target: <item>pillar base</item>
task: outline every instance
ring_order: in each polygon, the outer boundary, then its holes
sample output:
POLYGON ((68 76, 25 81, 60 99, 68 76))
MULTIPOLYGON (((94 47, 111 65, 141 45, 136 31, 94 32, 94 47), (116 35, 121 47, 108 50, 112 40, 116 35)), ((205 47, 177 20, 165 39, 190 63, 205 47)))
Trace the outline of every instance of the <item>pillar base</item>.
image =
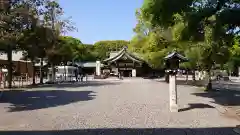
POLYGON ((174 104, 170 105, 170 112, 178 112, 178 105, 177 104, 174 104))
POLYGON ((237 125, 236 128, 233 129, 233 131, 239 134, 240 134, 240 125, 237 125))

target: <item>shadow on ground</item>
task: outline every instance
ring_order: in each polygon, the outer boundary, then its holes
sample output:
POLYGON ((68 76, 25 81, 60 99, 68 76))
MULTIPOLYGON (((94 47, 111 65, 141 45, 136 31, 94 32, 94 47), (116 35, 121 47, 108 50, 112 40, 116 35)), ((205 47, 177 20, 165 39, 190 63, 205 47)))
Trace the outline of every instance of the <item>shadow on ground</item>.
POLYGON ((11 104, 7 107, 9 112, 24 111, 40 109, 53 107, 70 104, 75 102, 92 100, 96 97, 95 96, 93 91, 75 91, 55 90, 36 90, 32 91, 26 90, 11 90, 9 91, 4 91, 4 92, 1 99, 0 100, 0 104, 5 103, 9 103, 11 104))
MULTIPOLYGON (((222 90, 226 89, 231 90, 236 90, 240 91, 240 83, 239 83, 232 81, 220 81, 212 80, 212 85, 213 89, 218 90, 222 90)), ((178 79, 180 80, 176 80, 176 84, 178 85, 187 86, 205 87, 207 86, 207 81, 201 80, 195 80, 197 81, 189 80, 182 80, 178 79)), ((160 80, 156 80, 159 82, 167 83, 166 82, 166 81, 162 79, 160 80)))
MULTIPOLYGON (((205 85, 203 81, 199 81, 198 79, 198 81, 188 80, 189 81, 183 80, 176 80, 176 84, 178 85, 182 85, 193 86, 201 87, 205 86, 205 85)), ((164 78, 160 78, 160 80, 155 80, 158 82, 160 82, 167 83, 164 78)))
POLYGON ((178 85, 182 85, 193 86, 202 87, 206 86, 206 83, 205 85, 203 81, 199 81, 198 79, 198 81, 188 80, 189 81, 183 80, 176 80, 176 84, 178 85))
POLYGON ((211 108, 216 108, 212 106, 207 104, 197 103, 193 103, 195 104, 188 104, 188 107, 186 108, 179 109, 179 112, 182 112, 194 109, 198 109, 211 108))
POLYGON ((193 95, 207 98, 212 98, 214 101, 214 103, 219 104, 225 106, 239 106, 240 104, 240 91, 232 90, 220 90, 218 91, 213 91, 197 93, 193 93, 193 95))
POLYGON ((236 135, 238 134, 233 131, 233 128, 227 127, 223 127, 219 128, 155 128, 157 129, 149 128, 148 129, 142 128, 137 129, 135 128, 123 128, 103 129, 82 129, 72 130, 52 131, 0 131, 0 135, 81 135, 85 134, 90 135, 236 135))
POLYGON ((81 82, 68 82, 60 83, 50 84, 46 84, 30 85, 25 87, 28 88, 40 88, 38 87, 42 88, 46 87, 59 88, 71 88, 86 87, 91 86, 95 87, 96 86, 111 85, 117 85, 121 83, 119 82, 115 82, 99 81, 85 81, 81 82))
POLYGON ((238 90, 227 90, 221 89, 223 90, 214 91, 210 91, 198 93, 193 93, 193 95, 202 97, 209 98, 213 99, 212 103, 218 104, 224 106, 225 108, 224 116, 238 120, 240 120, 240 91, 238 90))

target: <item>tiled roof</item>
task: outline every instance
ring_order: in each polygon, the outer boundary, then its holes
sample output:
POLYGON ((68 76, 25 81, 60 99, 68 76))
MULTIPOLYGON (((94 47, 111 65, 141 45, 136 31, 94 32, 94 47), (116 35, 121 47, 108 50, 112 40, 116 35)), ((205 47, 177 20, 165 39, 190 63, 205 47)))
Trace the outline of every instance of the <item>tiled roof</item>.
POLYGON ((176 57, 180 59, 182 61, 188 61, 188 59, 180 54, 176 52, 174 52, 170 54, 165 57, 165 59, 170 59, 176 57))
POLYGON ((115 61, 121 58, 126 56, 127 58, 139 63, 141 63, 145 61, 135 55, 131 53, 128 52, 126 47, 125 46, 122 50, 116 53, 115 52, 111 53, 110 52, 110 57, 102 61, 106 63, 110 62, 110 63, 115 61))

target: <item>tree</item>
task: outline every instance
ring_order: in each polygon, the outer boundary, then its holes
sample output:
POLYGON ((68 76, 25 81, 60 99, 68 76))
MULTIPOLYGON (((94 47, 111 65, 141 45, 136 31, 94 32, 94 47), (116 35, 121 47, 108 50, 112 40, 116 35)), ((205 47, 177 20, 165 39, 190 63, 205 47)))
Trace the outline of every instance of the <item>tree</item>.
POLYGON ((234 39, 234 44, 230 51, 231 52, 231 56, 229 61, 227 61, 229 62, 225 64, 225 70, 226 68, 229 72, 230 70, 230 73, 233 72, 233 75, 238 76, 239 76, 239 71, 238 67, 240 66, 240 38, 237 34, 234 39))
POLYGON ((29 11, 27 6, 25 3, 25 1, 15 0, 16 1, 12 1, 8 0, 10 1, 4 1, 6 2, 2 9, 0 9, 0 19, 1 17, 0 24, 0 29, 1 33, 0 38, 1 47, 0 47, 2 52, 7 53, 8 61, 8 87, 11 88, 12 86, 12 70, 13 72, 12 65, 12 51, 17 49, 18 47, 19 49, 18 42, 20 37, 22 33, 21 33, 25 27, 25 26, 28 22, 28 15, 29 11))
MULTIPOLYGON (((40 57, 41 61, 40 59, 41 62, 40 71, 42 71, 42 60, 46 55, 46 54, 45 50, 49 48, 49 43, 50 45, 52 37, 51 39, 52 34, 50 33, 53 32, 49 29, 42 26, 37 25, 33 23, 31 27, 30 28, 25 30, 19 43, 19 44, 21 48, 24 52, 24 56, 26 60, 27 59, 31 60, 33 67, 33 84, 35 84, 35 64, 37 60, 38 62, 40 57)), ((40 72, 40 83, 43 83, 43 79, 42 72, 40 72)))
MULTIPOLYGON (((42 63, 43 59, 46 55, 45 50, 48 48, 53 37, 53 34, 51 30, 43 25, 43 20, 39 18, 43 18, 44 4, 45 0, 41 1, 35 0, 24 0, 26 1, 22 1, 22 4, 26 6, 27 10, 28 16, 26 20, 26 25, 22 32, 22 33, 19 39, 20 39, 18 44, 20 49, 24 51, 25 59, 27 59, 31 60, 33 67, 33 84, 35 84, 35 63, 40 57, 41 61, 41 65, 39 70, 42 71, 42 63)), ((40 73, 40 83, 43 83, 43 77, 42 73, 41 71, 40 73)))
POLYGON ((78 48, 75 48, 74 55, 74 60, 77 61, 96 61, 98 56, 98 52, 95 49, 93 45, 84 44, 80 44, 76 47, 78 48))
POLYGON ((171 53, 173 49, 181 52, 185 52, 182 50, 185 50, 186 46, 183 42, 179 42, 181 37, 179 35, 184 27, 184 23, 181 15, 176 15, 176 16, 178 23, 177 23, 172 27, 173 33, 173 34, 169 33, 169 31, 160 26, 152 27, 148 20, 144 20, 142 13, 140 9, 137 15, 138 23, 135 28, 134 31, 136 32, 136 36, 134 37, 130 43, 130 47, 129 48, 133 51, 138 53, 141 54, 144 59, 149 63, 151 67, 156 68, 164 69, 165 67, 165 63, 164 58, 170 51, 171 53))
MULTIPOLYGON (((1 45, 0 47, 1 51, 8 54, 8 81, 9 87, 11 87, 12 75, 12 50, 24 50, 25 55, 34 63, 39 57, 41 60, 41 69, 42 67, 42 62, 44 57, 48 56, 48 60, 53 63, 59 60, 55 60, 53 54, 58 56, 57 52, 54 52, 55 46, 61 44, 56 41, 59 41, 59 35, 75 28, 71 24, 71 20, 62 18, 63 11, 58 2, 50 0, 18 0, 10 1, 7 0, 5 4, 1 5, 0 13, 1 17, 0 24, 1 36, 0 41, 1 45)), ((41 82, 43 82, 42 73, 40 73, 41 82)), ((35 80, 32 81, 35 83, 35 80)))
POLYGON ((128 46, 129 45, 129 41, 121 40, 114 40, 112 41, 99 41, 94 44, 95 51, 99 54, 97 54, 97 59, 100 60, 107 59, 105 58, 109 57, 109 53, 112 51, 120 51, 124 46, 128 46))
MULTIPOLYGON (((193 46, 189 46, 191 47, 187 49, 185 49, 184 53, 185 57, 186 57, 190 60, 186 62, 180 64, 180 68, 181 67, 185 69, 187 69, 187 71, 192 70, 193 72, 193 81, 197 80, 196 79, 195 76, 195 72, 196 70, 200 70, 199 66, 200 66, 201 50, 202 49, 198 46, 197 45, 193 46)), ((187 77, 186 79, 188 79, 187 77)))
POLYGON ((44 25, 51 28, 54 34, 52 42, 52 47, 46 51, 47 53, 47 57, 50 64, 51 62, 52 70, 52 79, 54 82, 55 78, 55 70, 54 66, 58 64, 59 64, 60 59, 58 59, 59 55, 57 51, 56 53, 55 50, 58 48, 60 48, 56 46, 62 43, 57 43, 62 41, 58 39, 61 34, 67 33, 65 32, 75 30, 75 27, 74 27, 69 19, 63 19, 63 16, 62 16, 64 12, 60 5, 57 1, 46 0, 45 5, 45 9, 43 13, 44 23, 44 25))
POLYGON ((68 61, 73 61, 76 54, 76 49, 77 49, 80 44, 81 46, 81 41, 77 39, 70 37, 62 36, 60 37, 59 38, 59 42, 58 49, 55 51, 58 51, 61 61, 62 62, 66 65, 68 61))
MULTIPOLYGON (((141 7, 142 17, 145 21, 149 21, 151 23, 151 27, 161 27, 165 29, 169 29, 178 23, 176 20, 176 14, 182 15, 185 23, 183 30, 182 28, 180 39, 183 41, 195 41, 202 42, 202 50, 201 67, 208 72, 209 76, 211 75, 211 71, 212 67, 216 64, 225 64, 228 60, 230 55, 228 48, 232 46, 234 34, 236 34, 239 30, 235 29, 240 25, 240 17, 236 16, 239 11, 239 1, 233 0, 217 0, 213 1, 197 0, 198 1, 190 0, 179 1, 177 0, 145 0, 143 6, 141 7)), ((211 89, 211 77, 209 77, 208 89, 211 89)))
POLYGON ((149 34, 150 31, 151 33, 151 27, 150 27, 151 25, 148 21, 144 20, 142 14, 141 9, 137 9, 135 13, 135 15, 137 19, 137 23, 134 29, 132 30, 136 33, 136 37, 139 39, 142 39, 143 38, 149 34))
POLYGON ((164 59, 164 58, 167 54, 169 49, 167 48, 171 43, 162 36, 161 32, 155 31, 157 32, 150 32, 144 44, 141 48, 139 53, 142 54, 144 59, 149 63, 151 67, 156 68, 161 68, 163 69, 165 64, 164 59))

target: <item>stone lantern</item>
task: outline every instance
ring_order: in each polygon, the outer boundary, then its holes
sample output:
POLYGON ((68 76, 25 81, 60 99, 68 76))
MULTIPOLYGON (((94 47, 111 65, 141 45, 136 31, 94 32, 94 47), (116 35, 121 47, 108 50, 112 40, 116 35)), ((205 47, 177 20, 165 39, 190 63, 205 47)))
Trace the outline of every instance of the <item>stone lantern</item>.
POLYGON ((170 111, 173 112, 178 112, 177 98, 177 94, 176 77, 177 71, 179 67, 179 63, 181 62, 185 62, 189 60, 188 59, 175 51, 174 52, 170 54, 165 57, 167 70, 167 76, 169 83, 169 88, 170 104, 170 111))

